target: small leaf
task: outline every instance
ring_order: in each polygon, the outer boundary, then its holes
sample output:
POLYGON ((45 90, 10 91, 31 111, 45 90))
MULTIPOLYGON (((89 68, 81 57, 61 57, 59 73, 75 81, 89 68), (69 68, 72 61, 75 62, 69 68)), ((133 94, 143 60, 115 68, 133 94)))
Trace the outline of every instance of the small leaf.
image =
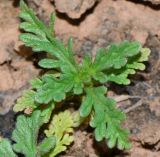
POLYGON ((50 31, 53 35, 54 33, 54 28, 55 18, 55 14, 53 12, 50 17, 50 21, 49 25, 50 31))
POLYGON ((93 77, 93 78, 101 83, 104 83, 108 81, 108 79, 106 75, 102 72, 97 72, 93 77))
POLYGON ((145 68, 145 66, 143 62, 148 60, 148 57, 150 53, 150 50, 146 48, 142 48, 139 54, 135 56, 134 57, 129 59, 127 65, 120 69, 114 70, 109 71, 106 76, 107 80, 107 81, 111 81, 116 83, 119 84, 127 85, 130 84, 131 81, 128 79, 128 75, 133 74, 137 73, 136 72, 136 70, 144 70, 145 68))
POLYGON ((60 66, 60 63, 58 61, 51 59, 42 59, 41 62, 40 60, 38 64, 40 64, 38 65, 44 68, 53 69, 51 68, 56 68, 60 66))
POLYGON ((28 90, 24 92, 23 96, 18 99, 17 102, 13 108, 13 111, 16 112, 22 111, 28 108, 33 109, 37 108, 38 106, 38 105, 35 101, 34 97, 35 97, 36 92, 32 90, 28 90))
MULTIPOLYGON (((26 116, 22 115, 18 116, 17 120, 16 127, 12 134, 12 138, 15 142, 13 145, 14 150, 18 153, 21 153, 25 155, 25 157, 40 157, 40 151, 41 153, 43 152, 44 154, 44 147, 41 151, 40 147, 37 146, 37 141, 38 133, 40 128, 43 123, 43 120, 41 116, 41 112, 37 110, 30 115, 32 116, 26 116)), ((51 147, 53 148, 55 144, 53 143, 51 144, 50 142, 50 145, 48 144, 48 147, 45 151, 47 153, 51 148, 51 147)), ((41 142, 44 144, 46 144, 47 140, 45 143, 41 142)), ((51 139, 48 141, 49 143, 50 141, 51 139)))
POLYGON ((76 83, 74 86, 73 92, 75 93, 73 94, 80 95, 83 91, 83 84, 81 83, 76 83))
POLYGON ((73 131, 72 127, 73 125, 73 121, 71 113, 67 110, 63 112, 62 112, 57 115, 54 116, 49 126, 49 130, 46 130, 45 132, 47 136, 48 137, 52 136, 54 133, 57 139, 58 138, 60 140, 65 132, 72 133, 73 131))
POLYGON ((61 152, 66 150, 67 147, 66 146, 71 144, 73 141, 73 136, 68 133, 73 133, 73 129, 72 127, 74 126, 74 122, 72 118, 72 116, 70 112, 66 110, 67 111, 62 112, 57 115, 54 116, 49 126, 49 129, 47 130, 45 130, 47 137, 55 136, 56 138, 56 145, 54 149, 50 151, 49 156, 50 157, 54 157, 61 152))
POLYGON ((35 100, 39 103, 43 103, 47 104, 52 101, 55 100, 53 101, 59 102, 63 100, 64 98, 65 100, 66 93, 70 91, 72 88, 72 81, 69 85, 69 81, 68 83, 65 79, 58 80, 60 79, 53 78, 55 77, 52 75, 45 75, 45 77, 43 77, 43 82, 44 80, 43 86, 37 90, 37 92, 35 96, 35 100))
POLYGON ((44 123, 48 123, 49 121, 54 108, 55 108, 55 103, 54 102, 50 102, 47 106, 45 104, 45 109, 44 107, 41 113, 41 116, 43 120, 44 123))
POLYGON ((130 84, 130 80, 127 78, 129 74, 135 74, 135 70, 131 69, 126 69, 128 70, 125 70, 121 72, 118 74, 113 74, 115 73, 108 75, 108 79, 107 77, 108 81, 116 82, 114 83, 126 85, 130 84))
POLYGON ((128 59, 140 53, 141 47, 140 43, 138 42, 131 42, 125 41, 119 44, 113 44, 106 49, 100 49, 99 52, 98 52, 94 62, 94 68, 98 71, 100 71, 105 70, 110 68, 119 69, 123 67, 127 64, 128 59))
POLYGON ((139 59, 139 63, 140 62, 148 61, 148 58, 151 52, 152 51, 148 48, 142 48, 141 51, 141 55, 139 59))
POLYGON ((37 150, 36 142, 37 140, 38 131, 41 125, 41 122, 40 111, 34 111, 31 116, 32 117, 26 117, 23 115, 18 116, 15 130, 13 131, 12 138, 16 143, 13 146, 13 147, 16 152, 24 154, 27 157, 35 157, 38 151, 37 150))
POLYGON ((0 156, 3 157, 17 157, 17 155, 13 152, 12 147, 8 139, 1 139, 0 142, 0 156))
POLYGON ((46 138, 39 144, 38 149, 41 155, 43 155, 47 153, 52 149, 54 149, 54 148, 56 144, 56 138, 53 136, 46 138))
POLYGON ((38 78, 34 78, 36 79, 32 79, 30 82, 33 89, 39 89, 43 84, 43 82, 38 78))
POLYGON ((92 100, 93 102, 92 98, 92 96, 91 98, 88 94, 84 99, 81 105, 80 110, 80 116, 82 117, 86 117, 90 114, 92 110, 92 104, 93 104, 92 100))

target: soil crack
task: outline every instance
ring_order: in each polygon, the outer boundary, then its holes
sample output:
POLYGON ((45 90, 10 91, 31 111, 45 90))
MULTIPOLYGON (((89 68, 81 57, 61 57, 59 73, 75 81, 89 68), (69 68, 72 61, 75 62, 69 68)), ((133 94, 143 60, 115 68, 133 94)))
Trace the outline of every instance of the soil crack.
POLYGON ((139 4, 152 8, 154 10, 155 10, 159 11, 160 9, 160 0, 159 3, 153 3, 152 0, 126 0, 137 4, 139 4))

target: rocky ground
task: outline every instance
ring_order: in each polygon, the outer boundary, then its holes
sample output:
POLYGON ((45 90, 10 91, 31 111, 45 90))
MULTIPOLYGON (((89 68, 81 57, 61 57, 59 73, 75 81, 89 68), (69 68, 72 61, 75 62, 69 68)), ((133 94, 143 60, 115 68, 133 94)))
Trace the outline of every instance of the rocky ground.
MULTIPOLYGON (((110 95, 118 96, 128 95, 127 99, 123 100, 117 104, 122 107, 127 114, 127 119, 124 125, 131 131, 131 138, 133 145, 132 149, 128 151, 119 151, 115 149, 107 149, 105 142, 97 143, 95 142, 90 127, 86 130, 82 129, 75 132, 75 142, 64 155, 59 155, 65 157, 122 157, 160 157, 160 74, 160 0, 71 0, 27 0, 28 4, 34 9, 39 17, 47 23, 49 20, 49 14, 54 11, 57 16, 55 26, 55 34, 66 43, 68 37, 71 36, 74 38, 74 47, 76 58, 82 57, 84 53, 91 53, 95 55, 96 51, 99 47, 106 46, 112 42, 119 42, 123 40, 138 40, 145 46, 150 48, 152 52, 148 63, 146 63, 147 67, 144 72, 139 72, 136 76, 132 77, 132 84, 126 87, 112 85, 112 91, 110 91, 110 95)), ((19 10, 19 0, 0 0, 0 136, 9 137, 14 126, 15 118, 12 108, 17 98, 22 94, 23 90, 29 88, 28 81, 35 76, 39 75, 40 71, 39 67, 37 65, 37 60, 42 56, 35 54, 33 54, 31 49, 26 47, 19 41, 18 36, 20 32, 18 28, 19 24, 19 20, 18 16, 19 10)))

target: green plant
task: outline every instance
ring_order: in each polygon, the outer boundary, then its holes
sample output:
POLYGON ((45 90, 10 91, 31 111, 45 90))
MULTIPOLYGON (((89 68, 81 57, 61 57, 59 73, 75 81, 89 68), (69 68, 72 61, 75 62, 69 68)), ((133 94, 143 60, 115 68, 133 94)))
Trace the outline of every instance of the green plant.
POLYGON ((43 119, 41 116, 41 111, 37 110, 35 111, 34 111, 30 117, 25 117, 24 115, 20 115, 17 120, 17 122, 15 130, 13 131, 12 138, 15 143, 12 147, 10 143, 7 139, 2 139, 0 143, 0 155, 3 157, 16 157, 16 156, 12 149, 13 148, 15 152, 21 153, 25 155, 27 157, 39 157, 45 154, 55 147, 56 141, 55 137, 53 136, 48 137, 44 139, 41 143, 37 144, 37 138, 39 129, 43 123, 43 119))
POLYGON ((74 53, 72 49, 72 40, 70 37, 66 46, 54 36, 54 15, 52 14, 50 18, 50 24, 47 26, 37 18, 32 9, 28 8, 26 4, 21 0, 20 5, 21 11, 20 16, 23 21, 20 26, 25 32, 20 35, 20 39, 28 46, 32 47, 34 52, 38 52, 43 51, 48 53, 48 58, 39 61, 39 66, 48 70, 49 71, 42 76, 31 80, 32 89, 26 91, 22 97, 18 99, 17 103, 13 109, 15 112, 24 111, 27 113, 28 109, 32 113, 28 115, 20 115, 17 120, 16 128, 13 132, 12 139, 16 142, 12 147, 7 139, 3 139, 0 143, 0 154, 8 154, 9 151, 12 157, 16 156, 13 151, 24 154, 28 157, 34 157, 45 156, 53 157, 62 151, 66 150, 66 146, 70 144, 73 140, 73 127, 78 124, 82 123, 83 119, 87 118, 91 121, 89 123, 91 127, 95 128, 95 137, 97 141, 106 140, 110 148, 114 147, 116 144, 119 149, 125 149, 130 148, 131 145, 128 139, 129 132, 121 127, 121 123, 125 118, 125 114, 117 108, 115 100, 106 96, 107 92, 107 87, 104 85, 112 82, 123 85, 128 85, 130 82, 128 75, 135 74, 136 70, 144 70, 145 66, 142 62, 147 61, 150 51, 148 48, 142 48, 139 42, 131 42, 127 41, 117 44, 113 44, 105 48, 99 49, 95 58, 92 57, 88 54, 85 55, 81 63, 77 63, 74 57, 74 53), (66 98, 75 95, 79 95, 82 99, 82 103, 78 112, 80 113, 75 116, 68 111, 65 111, 52 117, 52 112, 54 116, 54 110, 60 102, 64 101, 66 98), (48 123, 51 120, 48 130, 45 130, 46 137, 39 145, 37 142, 38 130, 44 123, 48 123))

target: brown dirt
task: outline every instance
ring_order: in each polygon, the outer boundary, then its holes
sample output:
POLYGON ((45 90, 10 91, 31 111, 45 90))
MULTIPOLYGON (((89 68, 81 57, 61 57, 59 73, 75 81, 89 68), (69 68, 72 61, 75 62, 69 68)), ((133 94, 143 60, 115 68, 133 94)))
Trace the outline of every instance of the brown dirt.
MULTIPOLYGON (((126 94, 132 97, 134 97, 120 103, 120 105, 124 111, 127 111, 127 119, 124 124, 131 132, 130 138, 133 144, 132 150, 126 151, 119 151, 115 149, 108 149, 104 141, 98 143, 94 141, 94 137, 91 128, 83 129, 75 132, 75 141, 74 143, 65 154, 59 155, 62 157, 96 157, 100 156, 105 157, 160 157, 160 74, 160 8, 158 0, 143 0, 139 1, 135 0, 86 0, 88 1, 79 0, 74 2, 65 0, 61 1, 55 0, 28 0, 28 4, 33 8, 41 19, 48 23, 50 13, 56 10, 57 16, 55 26, 55 32, 57 36, 65 42, 70 35, 74 38, 74 45, 75 55, 80 57, 85 53, 91 53, 95 55, 96 51, 99 47, 106 46, 112 42, 118 42, 126 39, 129 40, 138 40, 145 46, 151 48, 152 52, 148 63, 146 63, 147 69, 143 72, 139 72, 136 76, 132 77, 132 84, 126 87, 111 85, 112 90, 111 95, 117 96, 126 94), (134 109, 130 109, 139 101, 141 101, 141 105, 134 109)), ((13 120, 14 114, 11 110, 16 100, 21 94, 23 90, 29 88, 28 81, 35 76, 39 74, 39 70, 35 63, 42 56, 33 54, 31 49, 24 47, 23 44, 18 39, 19 32, 18 27, 19 23, 18 16, 19 9, 18 4, 18 0, 1 0, 0 5, 0 77, 0 134, 6 137, 10 136, 11 131, 15 125, 13 120)))
POLYGON ((57 0, 53 0, 53 1, 55 5, 55 7, 58 12, 67 14, 70 18, 77 19, 79 19, 86 11, 94 6, 98 0, 72 0, 72 3, 70 3, 70 0, 60 0, 62 1, 57 0))
POLYGON ((14 7, 11 1, 7 1, 3 0, 3 3, 1 0, 0 5, 0 11, 1 9, 0 16, 0 67, 0 114, 4 114, 8 112, 9 111, 11 106, 13 105, 15 100, 27 86, 29 80, 38 74, 38 70, 34 67, 32 62, 26 60, 26 58, 21 56, 22 54, 24 52, 21 52, 21 55, 15 50, 17 44, 19 43, 18 38, 19 33, 18 26, 19 25, 18 14, 19 9, 14 7))

